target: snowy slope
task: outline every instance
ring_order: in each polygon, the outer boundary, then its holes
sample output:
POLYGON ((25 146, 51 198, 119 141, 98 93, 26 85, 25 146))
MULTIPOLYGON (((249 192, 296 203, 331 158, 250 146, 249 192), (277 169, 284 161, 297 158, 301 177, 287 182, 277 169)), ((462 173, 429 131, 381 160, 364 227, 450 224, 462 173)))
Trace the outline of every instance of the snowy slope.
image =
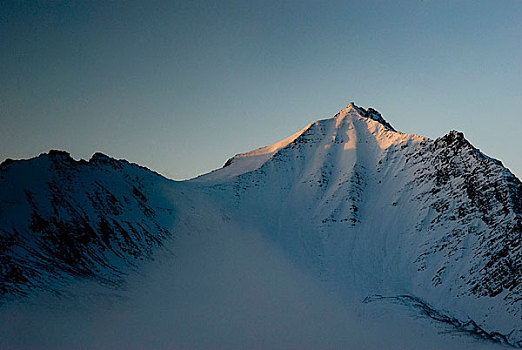
POLYGON ((252 171, 249 156, 256 157, 256 153, 247 153, 236 157, 223 169, 192 180, 213 187, 217 202, 229 192, 234 193, 234 200, 221 203, 234 213, 234 219, 254 228, 263 230, 267 236, 281 244, 292 258, 315 270, 319 278, 344 286, 356 284, 365 294, 411 295, 465 323, 471 320, 488 333, 501 333, 514 342, 522 340, 522 315, 521 182, 497 161, 484 155, 465 140, 462 134, 454 131, 436 140, 397 132, 373 110, 368 111, 351 104, 333 118, 316 122, 299 132, 287 146, 279 148, 252 171), (235 167, 234 172, 241 175, 231 179, 226 167, 235 167))
POLYGON ((185 255, 184 237, 197 233, 207 241, 217 241, 221 231, 254 232, 270 245, 279 248, 292 267, 307 274, 341 299, 363 301, 368 309, 378 308, 377 304, 397 305, 448 325, 459 331, 506 344, 522 347, 522 193, 521 182, 498 161, 487 157, 469 143, 461 133, 453 131, 436 140, 398 132, 375 110, 358 107, 352 103, 332 118, 315 122, 276 144, 238 155, 228 160, 223 168, 184 182, 170 181, 146 169, 98 154, 89 161, 75 161, 62 152, 53 152, 31 160, 6 162, 0 166, 1 291, 5 300, 35 289, 61 292, 74 280, 87 277, 117 286, 125 281, 125 274, 143 270, 141 261, 148 261, 158 254, 158 249, 166 244, 175 257, 185 255))
POLYGON ((164 186, 173 186, 171 182, 148 170, 124 161, 118 161, 99 153, 94 155, 90 161, 75 161, 66 152, 53 151, 25 161, 5 161, 0 167, 0 300, 17 295, 29 294, 35 290, 53 290, 59 293, 60 287, 79 277, 96 279, 105 284, 119 285, 127 270, 142 260, 150 259, 155 251, 172 234, 169 230, 173 220, 173 207, 164 199, 165 193, 164 186))
POLYGON ((466 336, 426 317, 419 318, 416 311, 397 303, 365 303, 351 293, 335 294, 305 270, 294 265, 276 244, 265 239, 256 231, 245 230, 227 216, 224 209, 213 205, 211 198, 199 191, 184 191, 171 193, 172 200, 183 202, 175 211, 180 218, 172 227, 176 238, 165 243, 165 249, 155 255, 155 261, 143 265, 137 274, 126 276, 126 290, 113 292, 97 288, 90 283, 72 284, 67 290, 68 299, 37 295, 4 305, 0 314, 0 349, 124 349, 128 350, 217 349, 278 349, 285 350, 346 349, 369 350, 388 349, 451 350, 504 349, 499 345, 466 336))

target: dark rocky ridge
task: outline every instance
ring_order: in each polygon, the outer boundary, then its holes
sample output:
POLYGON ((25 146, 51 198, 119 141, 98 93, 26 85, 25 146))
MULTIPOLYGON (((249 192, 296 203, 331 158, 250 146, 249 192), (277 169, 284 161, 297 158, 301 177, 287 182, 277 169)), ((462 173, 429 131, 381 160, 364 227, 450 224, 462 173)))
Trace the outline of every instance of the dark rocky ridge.
POLYGON ((127 162, 116 160, 100 153, 94 154, 89 161, 82 160, 76 161, 65 151, 51 151, 30 160, 15 161, 7 160, 0 165, 0 285, 0 300, 19 295, 25 295, 37 290, 50 290, 58 292, 61 286, 69 280, 78 277, 96 279, 102 283, 116 286, 122 283, 122 277, 128 269, 144 260, 151 259, 155 250, 171 235, 168 223, 173 221, 174 213, 156 194, 155 186, 167 180, 147 169, 127 162))

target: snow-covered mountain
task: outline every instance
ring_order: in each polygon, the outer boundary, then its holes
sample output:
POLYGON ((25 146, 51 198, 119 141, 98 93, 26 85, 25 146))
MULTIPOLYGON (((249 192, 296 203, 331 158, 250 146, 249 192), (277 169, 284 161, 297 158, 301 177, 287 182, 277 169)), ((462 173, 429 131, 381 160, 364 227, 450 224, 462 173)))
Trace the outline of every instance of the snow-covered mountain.
POLYGON ((351 104, 332 118, 315 122, 282 142, 234 157, 221 169, 193 180, 222 192, 216 198, 226 198, 225 193, 234 192, 235 200, 228 211, 236 213, 236 220, 244 220, 277 241, 298 260, 314 269, 322 279, 358 285, 369 293, 376 290, 391 294, 413 295, 463 321, 472 320, 490 333, 498 332, 520 341, 522 336, 522 186, 519 180, 498 161, 487 157, 469 143, 460 132, 453 131, 437 140, 396 132, 376 111, 351 104))
POLYGON ((126 270, 142 260, 151 258, 153 252, 172 234, 169 230, 175 216, 171 204, 164 198, 166 191, 162 188, 168 185, 169 181, 147 169, 97 153, 88 161, 75 161, 66 152, 52 151, 36 158, 22 161, 6 161, 0 165, 0 297, 4 300, 20 295, 30 294, 32 290, 51 290, 55 292, 75 278, 94 278, 105 284, 120 285, 126 270))
POLYGON ((222 168, 185 182, 170 181, 144 168, 96 153, 90 161, 74 161, 66 153, 53 151, 30 160, 4 162, 0 168, 0 290, 4 301, 39 290, 59 290, 77 278, 91 278, 113 285, 121 285, 127 274, 140 268, 140 261, 153 259, 166 241, 175 250, 177 236, 187 234, 197 225, 215 220, 236 225, 243 230, 256 232, 280 248, 291 262, 339 295, 350 294, 369 303, 383 302, 400 303, 416 310, 422 315, 450 324, 458 330, 505 344, 522 347, 522 184, 501 162, 488 157, 472 146, 460 132, 453 131, 435 140, 398 132, 375 110, 358 107, 352 103, 332 118, 312 123, 285 140, 229 159, 222 168))

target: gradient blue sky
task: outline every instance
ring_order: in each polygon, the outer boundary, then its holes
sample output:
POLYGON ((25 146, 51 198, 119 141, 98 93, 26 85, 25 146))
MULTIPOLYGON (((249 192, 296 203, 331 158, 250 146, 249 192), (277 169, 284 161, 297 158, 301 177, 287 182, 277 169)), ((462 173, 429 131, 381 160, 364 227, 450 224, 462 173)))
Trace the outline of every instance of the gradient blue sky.
POLYGON ((174 179, 188 178, 221 166, 232 155, 279 141, 316 119, 329 118, 351 101, 364 107, 373 106, 398 130, 436 138, 453 129, 462 131, 473 144, 487 154, 501 160, 520 178, 522 174, 522 19, 522 1, 250 1, 5 1, 0 2, 0 159, 33 157, 50 149, 66 149, 76 158, 88 158, 97 151, 144 165, 174 179))

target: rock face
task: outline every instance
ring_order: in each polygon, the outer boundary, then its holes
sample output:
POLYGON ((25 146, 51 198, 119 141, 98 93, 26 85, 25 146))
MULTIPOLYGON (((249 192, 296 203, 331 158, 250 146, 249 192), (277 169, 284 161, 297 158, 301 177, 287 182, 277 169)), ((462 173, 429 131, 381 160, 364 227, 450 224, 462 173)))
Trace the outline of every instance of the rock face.
POLYGON ((88 162, 72 160, 66 153, 53 152, 28 161, 7 161, 0 168, 1 291, 4 299, 36 289, 58 289, 73 278, 87 277, 118 285, 123 279, 124 273, 142 259, 150 259, 164 241, 175 234, 172 228, 183 212, 177 210, 180 198, 167 195, 175 189, 190 198, 204 198, 220 209, 224 218, 261 234, 279 245, 291 260, 337 290, 355 290, 362 298, 379 294, 379 299, 401 300, 410 305, 422 305, 423 311, 478 335, 516 346, 522 346, 522 183, 498 161, 487 157, 469 143, 460 132, 453 131, 436 140, 398 132, 375 110, 357 107, 353 103, 332 118, 313 123, 281 142, 233 157, 222 168, 186 182, 172 182, 144 168, 97 154, 88 162))
MULTIPOLYGON (((429 160, 435 176, 416 177, 414 186, 428 186, 431 190, 420 194, 425 198, 430 198, 429 205, 436 213, 426 230, 432 230, 438 226, 445 228, 446 233, 429 248, 427 252, 442 251, 449 259, 442 268, 458 265, 459 260, 454 252, 469 249, 464 242, 471 236, 478 241, 473 248, 473 264, 462 279, 466 285, 466 292, 474 295, 495 297, 501 293, 514 307, 521 294, 522 262, 521 248, 522 240, 521 220, 522 210, 522 187, 520 181, 497 161, 486 156, 472 146, 461 133, 453 131, 447 135, 435 141, 426 153, 421 155, 417 164, 427 164, 429 160)), ((417 171, 425 173, 431 169, 425 165, 420 165, 417 171)), ((435 284, 440 283, 439 273, 433 279, 435 284)), ((520 311, 520 304, 512 310, 520 311)))

